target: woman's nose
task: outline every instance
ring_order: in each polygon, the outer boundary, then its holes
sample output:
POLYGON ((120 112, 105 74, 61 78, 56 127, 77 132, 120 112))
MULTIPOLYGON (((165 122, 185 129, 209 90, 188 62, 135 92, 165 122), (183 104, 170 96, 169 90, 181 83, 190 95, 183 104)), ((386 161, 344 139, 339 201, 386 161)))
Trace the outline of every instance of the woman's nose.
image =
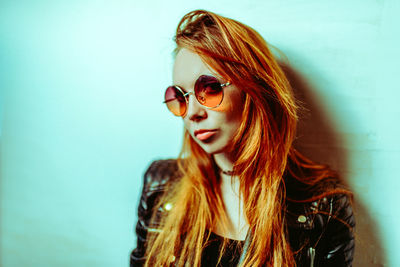
POLYGON ((187 113, 186 115, 190 120, 195 121, 201 120, 207 116, 206 108, 203 106, 198 102, 194 93, 192 93, 188 95, 188 102, 187 113))

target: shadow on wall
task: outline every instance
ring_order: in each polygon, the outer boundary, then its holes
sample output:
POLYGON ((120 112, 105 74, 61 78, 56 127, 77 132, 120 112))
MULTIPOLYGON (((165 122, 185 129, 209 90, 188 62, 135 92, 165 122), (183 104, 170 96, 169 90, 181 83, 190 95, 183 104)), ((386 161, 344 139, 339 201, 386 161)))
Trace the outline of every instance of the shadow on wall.
MULTIPOLYGON (((288 65, 281 64, 293 88, 296 97, 305 109, 300 112, 300 117, 297 134, 298 138, 295 141, 294 146, 305 155, 316 162, 329 164, 333 169, 338 171, 345 182, 350 181, 352 177, 348 177, 348 156, 345 144, 345 140, 335 129, 336 124, 332 117, 329 117, 323 106, 315 90, 301 75, 288 65)), ((368 208, 358 201, 356 194, 354 200, 354 210, 356 222, 355 236, 356 234, 355 252, 353 266, 357 267, 380 266, 385 266, 385 257, 380 238, 377 234, 376 223, 368 212, 368 208)))

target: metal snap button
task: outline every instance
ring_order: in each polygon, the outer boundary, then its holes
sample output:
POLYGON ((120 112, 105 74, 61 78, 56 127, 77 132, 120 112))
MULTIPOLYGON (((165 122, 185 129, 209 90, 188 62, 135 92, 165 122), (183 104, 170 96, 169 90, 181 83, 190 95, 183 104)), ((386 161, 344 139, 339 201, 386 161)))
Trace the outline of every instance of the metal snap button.
POLYGON ((173 205, 170 203, 168 202, 164 204, 164 208, 166 211, 170 211, 172 209, 173 205))
POLYGON ((307 219, 306 218, 304 215, 300 215, 297 220, 299 221, 297 222, 304 223, 305 223, 307 219))

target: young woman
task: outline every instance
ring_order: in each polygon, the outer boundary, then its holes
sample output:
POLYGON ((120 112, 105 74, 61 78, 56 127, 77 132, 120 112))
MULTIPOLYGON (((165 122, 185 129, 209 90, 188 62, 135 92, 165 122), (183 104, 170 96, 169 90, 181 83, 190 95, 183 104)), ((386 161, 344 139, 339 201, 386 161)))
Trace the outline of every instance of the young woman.
POLYGON ((131 266, 348 266, 352 264, 354 245, 353 229, 355 225, 350 201, 351 193, 342 186, 336 174, 324 165, 317 164, 306 158, 293 148, 297 118, 297 107, 287 78, 270 51, 266 42, 255 30, 237 21, 203 10, 196 10, 185 15, 179 23, 175 37, 176 45, 173 75, 173 85, 167 88, 165 94, 165 104, 174 115, 182 117, 185 128, 183 147, 177 160, 162 160, 153 162, 145 174, 143 189, 138 210, 138 222, 136 227, 137 247, 131 252, 131 266))

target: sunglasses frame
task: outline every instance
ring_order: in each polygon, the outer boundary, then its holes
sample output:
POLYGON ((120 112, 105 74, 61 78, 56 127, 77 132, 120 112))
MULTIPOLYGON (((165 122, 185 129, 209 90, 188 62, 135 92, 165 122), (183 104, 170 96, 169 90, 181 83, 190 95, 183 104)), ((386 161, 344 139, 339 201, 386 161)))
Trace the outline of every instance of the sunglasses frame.
MULTIPOLYGON (((168 90, 169 87, 174 87, 181 92, 184 98, 186 103, 186 107, 185 111, 182 115, 178 115, 174 114, 171 110, 170 112, 176 116, 178 116, 183 117, 186 113, 188 108, 187 108, 189 104, 189 95, 192 94, 195 98, 198 103, 202 106, 208 109, 212 109, 216 108, 220 106, 224 98, 224 92, 223 88, 227 87, 227 86, 231 85, 231 82, 229 81, 225 83, 221 83, 219 82, 217 77, 209 75, 200 75, 196 80, 195 84, 195 88, 198 81, 202 76, 208 76, 217 79, 217 80, 220 85, 222 89, 222 95, 220 103, 217 105, 212 107, 208 107, 200 103, 196 96, 195 92, 190 91, 185 93, 183 88, 179 87, 180 86, 174 85, 168 86, 166 90, 168 90)), ((163 103, 166 103, 170 101, 174 101, 176 99, 172 99, 170 100, 164 100, 163 103)))

